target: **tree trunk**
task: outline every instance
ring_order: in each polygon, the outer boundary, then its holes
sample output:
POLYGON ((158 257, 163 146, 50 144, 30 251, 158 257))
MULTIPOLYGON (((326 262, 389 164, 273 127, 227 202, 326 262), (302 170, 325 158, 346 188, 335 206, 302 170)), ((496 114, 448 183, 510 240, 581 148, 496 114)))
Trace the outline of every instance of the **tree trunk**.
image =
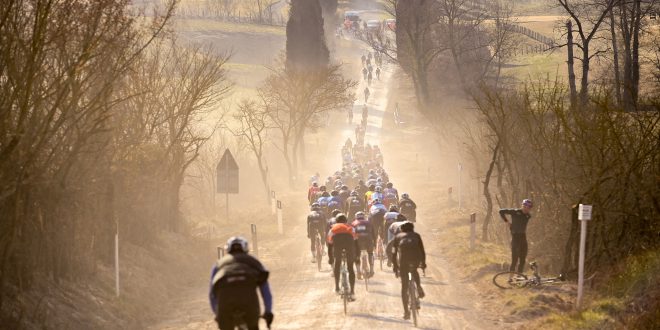
POLYGON ((265 196, 267 203, 270 199, 270 187, 268 181, 268 169, 264 166, 263 161, 263 155, 264 154, 260 153, 256 155, 257 157, 258 166, 260 171, 261 176, 265 191, 265 196))
POLYGON ((572 21, 568 20, 566 24, 567 32, 567 48, 568 52, 567 61, 568 73, 570 93, 570 97, 571 109, 575 109, 577 105, 577 98, 576 79, 574 69, 574 53, 573 49, 574 45, 573 43, 572 26, 572 21))
POLYGON ((484 195, 486 199, 487 203, 487 208, 482 229, 482 241, 486 242, 489 240, 488 235, 488 230, 490 222, 492 218, 493 203, 491 193, 490 195, 489 186, 490 180, 494 169, 497 158, 498 151, 500 143, 499 144, 499 140, 493 151, 493 155, 487 171, 485 179, 483 183, 484 187, 484 195))
POLYGON ((581 87, 579 95, 580 106, 584 109, 588 102, 588 87, 589 83, 588 79, 590 67, 589 48, 589 41, 585 40, 584 39, 582 48, 583 54, 582 64, 582 68, 581 87))
POLYGON ((612 41, 613 56, 614 74, 614 88, 617 105, 621 105, 622 100, 621 95, 621 90, 620 73, 618 53, 618 42, 615 27, 616 24, 614 18, 614 8, 610 12, 610 30, 612 41))
POLYGON ((635 0, 634 5, 633 30, 632 47, 632 65, 631 88, 632 104, 636 110, 637 108, 638 102, 640 73, 639 72, 640 67, 639 62, 639 34, 641 26, 641 0, 635 0))

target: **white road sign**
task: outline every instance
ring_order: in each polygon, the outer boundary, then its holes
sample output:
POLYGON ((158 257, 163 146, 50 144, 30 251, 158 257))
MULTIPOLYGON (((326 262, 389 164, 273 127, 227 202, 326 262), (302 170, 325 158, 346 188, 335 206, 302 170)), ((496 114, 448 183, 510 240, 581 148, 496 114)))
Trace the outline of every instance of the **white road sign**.
POLYGON ((589 205, 579 204, 578 215, 578 220, 591 220, 592 214, 592 205, 589 205))

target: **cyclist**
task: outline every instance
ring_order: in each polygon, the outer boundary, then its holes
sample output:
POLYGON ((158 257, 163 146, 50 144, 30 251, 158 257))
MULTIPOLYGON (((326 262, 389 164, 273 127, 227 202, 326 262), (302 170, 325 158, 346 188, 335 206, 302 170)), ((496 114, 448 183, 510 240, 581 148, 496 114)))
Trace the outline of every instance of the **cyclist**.
POLYGON ((408 193, 403 193, 399 202, 400 213, 404 214, 411 222, 416 222, 416 207, 417 207, 415 203, 410 197, 408 193))
POLYGON ((339 192, 335 190, 331 191, 331 196, 328 202, 328 210, 330 210, 341 209, 343 204, 341 199, 339 196, 339 192))
POLYGON ((376 188, 374 184, 370 184, 372 185, 369 185, 368 190, 365 192, 364 197, 365 206, 367 207, 367 211, 369 206, 370 208, 371 198, 372 194, 375 192, 375 188, 376 188))
MULTIPOLYGON (((370 95, 370 92, 368 87, 365 87, 364 92, 364 99, 365 104, 367 103, 369 95, 370 95)), ((366 78, 366 73, 365 75, 365 80, 366 78)))
POLYGON ((308 191, 308 200, 310 204, 310 205, 316 201, 317 200, 316 195, 317 197, 317 194, 320 190, 316 181, 314 181, 308 191))
POLYGON ((345 211, 348 217, 350 218, 354 218, 357 213, 361 211, 364 211, 364 204, 361 198, 359 198, 358 194, 356 191, 352 191, 350 196, 347 200, 345 206, 345 211))
POLYGON ((362 71, 363 77, 366 81, 367 77, 368 71, 366 67, 364 67, 362 71))
POLYGON ((258 287, 264 303, 265 311, 263 315, 269 329, 274 317, 272 311, 272 296, 268 282, 269 273, 257 259, 248 254, 248 241, 241 237, 231 237, 226 244, 227 254, 214 265, 211 275, 209 298, 219 329, 224 330, 234 329, 234 315, 237 310, 243 314, 243 320, 250 330, 259 329, 258 323, 260 310, 259 299, 256 293, 256 288, 258 287))
POLYGON ((330 216, 327 221, 327 225, 326 232, 328 232, 336 222, 336 216, 340 214, 341 212, 340 210, 336 209, 331 212, 330 216))
POLYGON ((388 208, 392 205, 397 205, 398 203, 399 198, 398 191, 394 188, 392 182, 387 182, 386 187, 383 191, 384 197, 384 203, 388 208))
MULTIPOLYGON (((389 225, 384 228, 387 230, 387 244, 389 245, 390 242, 394 239, 396 235, 400 233, 400 228, 403 223, 407 222, 407 218, 402 214, 398 213, 396 220, 389 225)), ((392 266, 392 257, 388 252, 387 257, 388 259, 387 266, 390 267, 392 266)))
POLYGON ((339 213, 335 219, 336 223, 331 228, 327 235, 328 248, 329 264, 333 266, 333 271, 335 283, 335 292, 340 293, 339 285, 342 251, 345 251, 347 266, 349 274, 350 292, 349 300, 354 302, 355 298, 354 294, 355 276, 355 272, 353 266, 354 263, 359 265, 359 258, 356 258, 356 254, 359 250, 357 238, 354 228, 347 223, 348 220, 344 214, 339 213))
POLYGON ((362 274, 361 268, 358 268, 358 279, 362 279, 363 275, 370 279, 374 274, 373 270, 374 258, 374 248, 376 236, 372 225, 363 212, 357 212, 355 216, 355 220, 351 223, 357 235, 359 249, 356 257, 360 258, 358 254, 362 251, 367 251, 369 266, 369 274, 362 274))
POLYGON ((369 70, 367 78, 368 82, 369 87, 370 86, 373 78, 372 72, 370 71, 369 70))
POLYGON ((378 200, 381 201, 385 200, 384 199, 384 196, 382 191, 382 187, 378 185, 376 185, 375 188, 375 190, 373 194, 371 194, 371 200, 372 202, 369 204, 373 205, 373 201, 378 200))
POLYGON ((385 241, 384 228, 384 216, 387 212, 387 210, 384 206, 379 199, 373 200, 373 204, 370 208, 369 215, 370 213, 370 220, 375 231, 377 235, 380 235, 381 239, 385 241))
POLYGON ((328 205, 330 201, 331 198, 330 195, 327 191, 324 191, 321 196, 321 197, 315 202, 319 204, 323 214, 328 214, 329 210, 328 209, 328 205))
POLYGON ((318 238, 318 234, 320 233, 322 238, 326 231, 326 218, 322 213, 320 205, 317 203, 313 203, 311 206, 311 211, 307 217, 307 235, 311 242, 312 263, 316 263, 315 255, 315 251, 316 241, 318 238))
POLYGON ((524 199, 520 209, 500 209, 499 214, 503 221, 507 223, 510 229, 512 237, 511 246, 511 252, 512 260, 509 271, 513 272, 516 268, 516 264, 518 263, 517 272, 522 273, 525 265, 525 261, 528 250, 528 246, 526 238, 526 228, 531 216, 531 210, 533 206, 533 202, 529 199, 524 199), (511 222, 506 217, 506 215, 511 215, 511 222))
POLYGON ((410 273, 417 286, 419 299, 423 298, 425 295, 421 286, 419 274, 416 269, 419 267, 426 269, 425 258, 425 253, 423 243, 420 235, 414 232, 414 224, 411 222, 406 222, 400 226, 401 231, 387 246, 388 255, 392 255, 393 266, 393 270, 396 276, 401 278, 402 290, 401 288, 402 301, 404 308, 404 319, 410 319, 410 312, 408 309, 408 290, 409 280, 407 274, 410 273))
POLYGON ((347 185, 342 185, 339 191, 339 194, 338 194, 342 208, 346 203, 350 195, 350 191, 347 185))
POLYGON ((381 71, 380 67, 377 67, 376 72, 375 71, 377 79, 380 80, 380 75, 381 71))

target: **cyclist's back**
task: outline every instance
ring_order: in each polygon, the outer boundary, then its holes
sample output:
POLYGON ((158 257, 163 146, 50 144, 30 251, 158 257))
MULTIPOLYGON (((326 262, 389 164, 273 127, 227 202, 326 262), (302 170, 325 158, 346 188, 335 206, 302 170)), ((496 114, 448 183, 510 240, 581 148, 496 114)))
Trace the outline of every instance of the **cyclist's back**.
POLYGON ((226 246, 228 254, 216 262, 211 275, 210 302, 220 329, 234 329, 234 316, 237 312, 242 314, 243 320, 250 330, 258 328, 260 307, 256 289, 258 287, 264 301, 265 309, 264 317, 269 325, 273 318, 272 309, 272 297, 267 280, 269 273, 258 260, 247 253, 248 249, 246 240, 240 237, 231 237, 226 246))

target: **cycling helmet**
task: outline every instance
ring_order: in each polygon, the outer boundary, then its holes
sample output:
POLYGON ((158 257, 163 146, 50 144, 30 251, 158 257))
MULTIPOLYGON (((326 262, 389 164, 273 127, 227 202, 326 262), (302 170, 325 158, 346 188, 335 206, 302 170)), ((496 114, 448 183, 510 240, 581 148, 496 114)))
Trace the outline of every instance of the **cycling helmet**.
POLYGON ((404 193, 400 196, 405 199, 409 199, 409 195, 408 193, 404 193))
POLYGON ((334 190, 331 192, 331 196, 338 196, 339 193, 335 190, 334 190))
POLYGON ((313 187, 318 187, 318 184, 315 180, 312 184, 313 187))
POLYGON ((377 198, 373 200, 373 204, 380 204, 381 203, 380 199, 377 198))
POLYGON ((527 207, 531 208, 533 207, 533 203, 532 200, 528 199, 524 199, 522 202, 522 205, 527 207))
POLYGON ((403 214, 399 213, 397 216, 396 220, 397 222, 401 221, 405 221, 407 220, 407 216, 406 218, 403 214))
POLYGON ((323 192, 325 192, 327 188, 326 187, 325 185, 322 186, 318 189, 323 192))
POLYGON ((389 207, 389 211, 392 212, 398 212, 398 208, 397 205, 392 205, 389 207))
POLYGON ((336 209, 332 211, 331 214, 334 218, 335 217, 341 213, 341 211, 337 209, 336 209))
POLYGON ((403 232, 410 232, 414 231, 414 225, 412 222, 406 221, 400 226, 400 230, 403 232))
POLYGON ((339 213, 335 218, 335 222, 338 223, 347 223, 348 221, 348 220, 345 214, 339 213))
POLYGON ((375 174, 375 171, 372 169, 370 169, 369 172, 369 174, 375 174))
POLYGON ((386 187, 389 188, 393 188, 393 184, 390 182, 388 183, 387 183, 386 187))
POLYGON ((312 211, 319 210, 320 210, 320 204, 316 202, 315 202, 311 204, 311 209, 312 211))
POLYGON ((377 186, 376 188, 375 186, 375 191, 378 192, 382 192, 382 187, 381 186, 377 186))
POLYGON ((340 189, 343 190, 348 190, 349 189, 347 185, 342 185, 340 189))
POLYGON ((365 213, 361 211, 355 214, 355 218, 358 219, 362 220, 365 219, 365 213))
POLYGON ((382 182, 383 181, 381 177, 378 177, 377 180, 377 182, 382 182))
POLYGON ((370 192, 371 191, 374 191, 376 188, 377 187, 373 184, 372 183, 369 187, 370 192))
POLYGON ((358 195, 357 191, 353 191, 350 193, 350 197, 351 196, 357 197, 358 195))
POLYGON ((324 191, 321 196, 324 197, 330 197, 330 194, 326 191, 324 191))
POLYGON ((233 237, 232 237, 227 241, 225 249, 228 253, 240 251, 246 253, 248 252, 248 241, 244 238, 239 236, 235 236, 233 237))

